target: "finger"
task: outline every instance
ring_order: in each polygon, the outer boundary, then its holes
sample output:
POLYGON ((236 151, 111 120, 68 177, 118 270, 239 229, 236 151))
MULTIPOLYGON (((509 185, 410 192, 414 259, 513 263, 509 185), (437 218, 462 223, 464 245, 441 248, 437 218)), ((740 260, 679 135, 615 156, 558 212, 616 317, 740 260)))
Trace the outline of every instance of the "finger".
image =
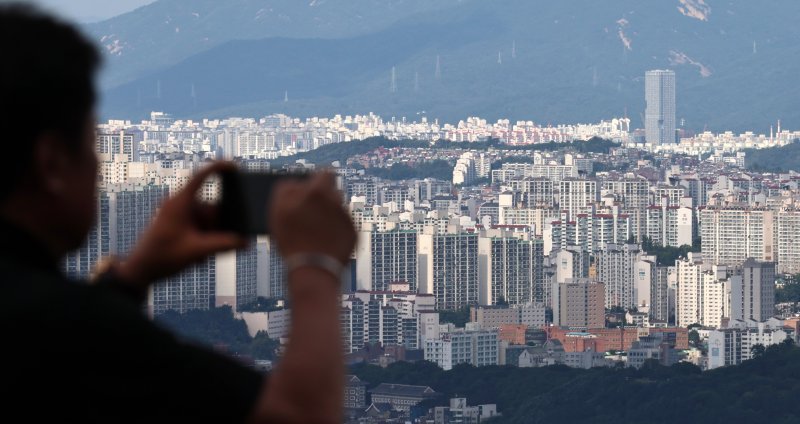
POLYGON ((187 184, 176 196, 185 199, 193 200, 196 193, 210 176, 226 171, 232 171, 236 169, 236 165, 230 162, 219 161, 213 163, 198 171, 190 180, 187 184))
POLYGON ((274 209, 276 204, 290 202, 298 199, 298 195, 303 189, 304 183, 292 180, 283 180, 276 183, 271 196, 269 196, 268 203, 269 201, 268 208, 270 210, 274 209))
POLYGON ((195 203, 193 207, 193 220, 199 229, 204 230, 213 230, 219 228, 219 216, 218 207, 215 205, 207 204, 199 202, 201 203, 195 203))
POLYGON ((215 233, 201 233, 192 241, 191 246, 193 257, 200 259, 212 254, 246 247, 248 242, 246 238, 233 233, 228 233, 219 232, 215 233))
POLYGON ((328 191, 336 189, 336 175, 329 171, 324 171, 317 174, 312 178, 311 183, 311 187, 321 190, 328 191))

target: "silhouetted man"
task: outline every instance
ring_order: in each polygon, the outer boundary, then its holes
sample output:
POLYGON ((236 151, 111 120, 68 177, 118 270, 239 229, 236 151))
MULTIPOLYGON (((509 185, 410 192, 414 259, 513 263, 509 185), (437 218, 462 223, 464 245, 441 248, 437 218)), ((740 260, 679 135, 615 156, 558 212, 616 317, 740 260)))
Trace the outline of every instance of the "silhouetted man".
POLYGON ((30 9, 5 5, 0 11, 0 125, 4 162, 0 170, 0 327, 2 339, 2 400, 6 417, 18 417, 27 422, 333 422, 341 421, 343 370, 338 321, 338 272, 349 259, 356 237, 348 214, 341 206, 332 175, 321 174, 304 183, 294 182, 278 186, 275 196, 281 200, 271 206, 273 237, 289 265, 289 289, 293 303, 291 340, 277 369, 267 378, 221 355, 183 343, 148 320, 141 311, 148 285, 214 253, 244 246, 244 241, 237 235, 209 230, 194 194, 209 175, 231 165, 216 164, 198 173, 180 193, 165 201, 152 225, 129 257, 115 263, 92 285, 68 281, 59 270, 60 258, 81 245, 93 223, 98 163, 94 151, 94 74, 100 61, 96 50, 72 27, 30 9))

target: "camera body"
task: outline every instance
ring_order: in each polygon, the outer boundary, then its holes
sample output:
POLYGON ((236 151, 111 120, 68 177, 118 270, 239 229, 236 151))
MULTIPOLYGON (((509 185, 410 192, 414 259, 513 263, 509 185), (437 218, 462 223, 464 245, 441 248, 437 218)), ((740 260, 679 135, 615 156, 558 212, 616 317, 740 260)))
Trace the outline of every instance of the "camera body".
POLYGON ((286 172, 250 172, 238 170, 233 170, 221 173, 222 193, 218 208, 220 229, 248 236, 265 235, 270 233, 269 223, 270 219, 269 214, 272 197, 276 183, 286 180, 305 180, 310 177, 310 173, 286 172))

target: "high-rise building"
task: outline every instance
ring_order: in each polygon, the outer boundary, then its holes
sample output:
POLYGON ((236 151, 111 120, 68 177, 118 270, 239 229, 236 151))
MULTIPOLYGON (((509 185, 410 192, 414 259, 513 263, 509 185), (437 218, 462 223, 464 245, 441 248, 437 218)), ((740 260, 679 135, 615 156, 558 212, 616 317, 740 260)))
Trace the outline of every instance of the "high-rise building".
POLYGON ((350 296, 342 301, 342 305, 340 313, 340 325, 342 332, 342 342, 345 354, 360 350, 364 346, 365 332, 365 306, 362 300, 354 296, 350 296))
POLYGON ((480 289, 480 304, 496 304, 503 302, 514 305, 543 301, 543 264, 544 258, 542 241, 538 239, 530 239, 530 233, 513 233, 504 229, 490 229, 481 234, 478 243, 478 250, 480 289))
POLYGON ((457 161, 454 167, 452 181, 454 185, 470 184, 477 176, 474 155, 472 152, 464 152, 457 161))
POLYGON ((645 178, 629 176, 624 178, 613 180, 607 180, 602 183, 601 195, 612 194, 615 200, 622 203, 622 212, 630 216, 631 230, 631 234, 637 241, 641 241, 641 236, 645 235, 646 225, 646 208, 650 203, 650 187, 649 183, 645 178))
POLYGON ((777 271, 781 273, 792 274, 800 273, 800 243, 797 242, 800 240, 800 210, 793 208, 785 208, 776 212, 774 232, 777 254, 774 259, 777 263, 777 271))
POLYGON ((652 70, 645 73, 645 97, 646 103, 645 122, 646 142, 654 144, 670 144, 676 142, 676 99, 675 72, 670 70, 652 70))
POLYGON ((370 231, 359 231, 359 242, 356 249, 356 281, 358 290, 373 290, 380 291, 387 290, 388 285, 395 282, 405 282, 409 284, 412 291, 417 291, 417 231, 410 231, 395 230, 386 232, 370 231))
POLYGON ((655 282, 652 286, 651 296, 650 315, 652 319, 669 323, 673 320, 675 305, 675 290, 673 286, 675 278, 675 267, 656 266, 655 282))
POLYGON ((159 205, 168 196, 169 190, 165 185, 132 183, 110 184, 101 188, 99 194, 101 206, 98 224, 101 230, 100 238, 108 237, 107 241, 109 245, 108 251, 113 255, 125 256, 129 254, 140 236, 150 223, 159 205), (107 203, 107 207, 103 204, 107 203))
POLYGON ((256 301, 258 284, 258 253, 254 242, 249 248, 228 252, 217 253, 215 257, 216 263, 215 285, 216 293, 215 306, 219 307, 227 305, 232 307, 235 313, 241 308, 256 301))
POLYGON ((449 181, 438 180, 430 178, 415 182, 413 196, 417 207, 421 202, 428 201, 439 195, 446 195, 452 193, 452 183, 449 181))
POLYGON ((617 306, 628 309, 637 307, 634 286, 636 274, 636 264, 642 253, 638 244, 618 244, 608 243, 595 252, 598 272, 598 280, 606 284, 605 291, 606 300, 605 306, 609 308, 617 306))
POLYGON ((749 259, 742 264, 742 273, 741 278, 733 280, 730 288, 731 294, 730 318, 737 320, 752 320, 763 322, 774 316, 775 302, 775 263, 761 262, 749 259))
POLYGON ((546 248, 545 252, 552 254, 552 250, 565 249, 569 246, 577 246, 584 250, 594 251, 600 248, 605 243, 626 243, 631 235, 631 221, 629 216, 620 212, 619 207, 613 207, 610 213, 593 213, 587 214, 581 213, 571 217, 567 212, 562 212, 560 218, 547 223, 543 231, 546 247, 549 243, 550 252, 546 248))
POLYGON ((655 286, 658 284, 657 271, 657 258, 654 256, 644 255, 640 255, 635 264, 633 289, 634 291, 634 298, 638 312, 650 314, 658 288, 655 286))
POLYGON ((199 263, 188 268, 180 273, 162 280, 153 286, 148 297, 148 310, 151 315, 159 315, 171 310, 183 313, 193 310, 206 310, 215 306, 216 267, 216 257, 212 256, 199 263))
POLYGON ((724 317, 730 317, 730 287, 742 284, 738 268, 721 265, 714 265, 710 262, 704 261, 705 256, 701 254, 690 252, 687 258, 676 261, 677 284, 676 303, 676 326, 685 327, 694 324, 717 328, 722 325, 724 317))
POLYGON ((565 249, 562 249, 555 252, 550 255, 550 261, 555 267, 555 278, 557 282, 563 283, 569 278, 588 278, 589 274, 590 260, 590 253, 577 246, 569 246, 565 249))
POLYGON ((348 202, 355 196, 363 197, 366 205, 374 205, 377 201, 377 191, 374 178, 365 177, 363 178, 353 178, 346 181, 345 187, 346 199, 348 202))
POLYGON ((112 160, 118 155, 126 155, 129 161, 134 162, 139 160, 139 149, 135 142, 133 134, 122 131, 117 132, 99 132, 96 137, 96 152, 102 156, 112 160))
POLYGON ((438 337, 438 331, 434 332, 434 328, 438 329, 438 313, 433 311, 435 302, 433 296, 410 291, 407 283, 389 285, 386 291, 369 291, 363 290, 343 295, 341 307, 340 321, 345 347, 347 353, 361 349, 365 343, 388 345, 402 345, 409 349, 419 349, 421 342, 428 338, 438 337))
POLYGON ((478 268, 478 235, 474 233, 461 232, 458 228, 446 234, 420 234, 418 242, 419 255, 418 259, 419 273, 418 285, 420 293, 432 293, 436 299, 436 306, 438 310, 452 310, 478 303, 479 299, 478 268))
POLYGON ((687 205, 677 206, 670 206, 666 197, 662 197, 659 204, 649 206, 646 211, 647 227, 646 235, 655 246, 664 246, 679 247, 685 245, 691 246, 693 239, 694 215, 692 207, 687 205))
POLYGON ((593 213, 592 206, 598 201, 598 194, 597 181, 593 180, 571 178, 567 178, 560 181, 558 186, 559 208, 563 211, 568 211, 570 217, 574 217, 580 214, 589 214, 593 213))
POLYGON ((588 279, 580 278, 576 279, 568 278, 564 283, 554 282, 552 291, 553 301, 553 315, 554 325, 559 326, 584 329, 605 327, 604 284, 588 279))
POLYGON ((773 231, 774 225, 774 211, 763 207, 751 207, 744 205, 728 205, 726 206, 709 206, 699 211, 701 240, 704 258, 714 263, 735 266, 739 265, 749 258, 761 261, 771 262, 775 260, 775 255, 773 231))
POLYGON ((279 252, 274 240, 270 239, 266 246, 264 246, 266 259, 263 263, 259 261, 259 266, 266 265, 268 292, 265 297, 285 299, 288 295, 287 286, 287 269, 282 257, 279 252))

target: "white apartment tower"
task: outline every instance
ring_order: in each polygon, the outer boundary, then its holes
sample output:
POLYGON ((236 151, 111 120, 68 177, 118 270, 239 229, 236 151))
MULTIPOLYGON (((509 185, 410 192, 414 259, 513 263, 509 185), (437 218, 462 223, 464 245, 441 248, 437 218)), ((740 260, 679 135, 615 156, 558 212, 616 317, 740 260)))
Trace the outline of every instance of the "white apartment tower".
POLYGON ((694 324, 717 328, 722 325, 724 317, 730 317, 730 288, 741 284, 741 277, 737 268, 718 265, 713 265, 709 262, 704 261, 704 255, 690 252, 688 258, 676 261, 677 284, 676 303, 676 326, 685 327, 694 324))
POLYGON ((591 180, 570 178, 559 181, 559 191, 558 195, 559 201, 559 208, 563 211, 568 211, 571 218, 579 214, 591 214, 593 205, 597 202, 598 196, 597 181, 591 180))
POLYGON ((777 271, 780 273, 795 274, 800 273, 800 243, 797 242, 800 240, 800 210, 793 208, 787 208, 776 212, 775 225, 774 231, 777 254, 774 259, 777 263, 777 271))
POLYGON ((702 250, 705 259, 713 263, 735 266, 739 265, 749 258, 760 261, 771 262, 775 260, 775 254, 773 234, 773 211, 762 207, 753 207, 737 205, 728 206, 708 206, 700 210, 700 232, 702 240, 702 250))
POLYGON ((626 309, 635 308, 637 304, 634 288, 636 265, 642 253, 639 246, 635 244, 617 244, 609 243, 602 246, 596 253, 598 280, 605 284, 605 306, 609 308, 619 306, 626 309))

